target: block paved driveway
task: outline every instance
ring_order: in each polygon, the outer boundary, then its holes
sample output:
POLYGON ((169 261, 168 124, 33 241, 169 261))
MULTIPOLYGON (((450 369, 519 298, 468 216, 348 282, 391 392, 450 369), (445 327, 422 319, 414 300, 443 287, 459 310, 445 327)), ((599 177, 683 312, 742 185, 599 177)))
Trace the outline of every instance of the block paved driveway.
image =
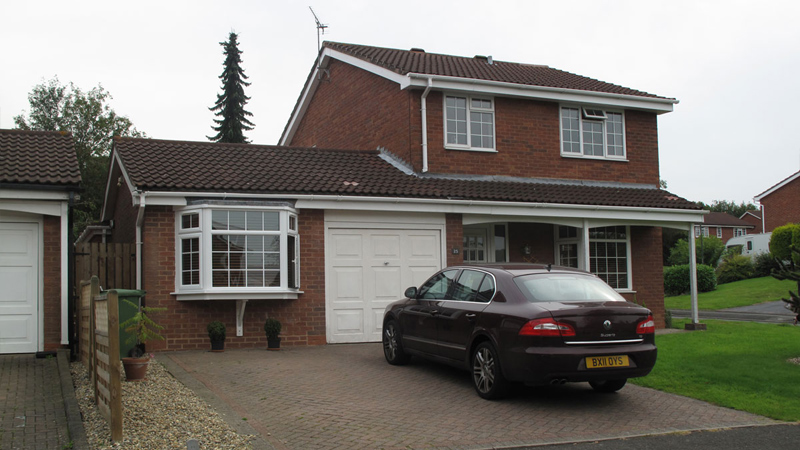
POLYGON ((484 449, 615 438, 680 431, 776 423, 769 419, 629 384, 616 394, 597 394, 585 383, 543 388, 521 388, 513 398, 492 402, 480 399, 474 392, 467 372, 414 358, 409 366, 394 367, 385 362, 380 344, 347 344, 284 349, 279 352, 260 350, 228 350, 223 353, 185 352, 162 354, 205 385, 277 449, 406 449, 484 449))

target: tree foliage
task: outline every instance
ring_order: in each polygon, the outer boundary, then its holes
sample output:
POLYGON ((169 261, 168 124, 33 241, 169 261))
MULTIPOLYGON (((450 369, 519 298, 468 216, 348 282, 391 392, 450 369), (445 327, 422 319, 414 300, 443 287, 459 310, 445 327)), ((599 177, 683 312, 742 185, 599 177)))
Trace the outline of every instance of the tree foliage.
MULTIPOLYGON (((716 268, 719 260, 725 250, 725 244, 720 238, 710 237, 696 238, 695 242, 696 246, 696 258, 697 264, 706 264, 716 268)), ((689 261, 689 245, 687 239, 682 238, 671 248, 668 260, 669 265, 676 265, 687 264, 689 261)))
POLYGON ((217 99, 215 105, 209 109, 220 119, 213 119, 217 126, 211 126, 218 134, 207 139, 215 142, 236 143, 245 143, 249 142, 243 134, 245 130, 253 130, 254 124, 247 118, 253 115, 244 109, 245 104, 251 99, 244 94, 244 87, 250 85, 241 65, 242 61, 240 57, 242 52, 238 49, 237 34, 231 31, 228 41, 220 43, 224 50, 225 60, 223 64, 224 70, 219 77, 222 81, 222 93, 217 95, 217 99))
POLYGON ((118 115, 108 104, 113 96, 100 85, 88 91, 83 91, 72 83, 63 86, 55 76, 54 78, 35 86, 28 95, 30 110, 28 114, 14 117, 16 127, 24 130, 47 131, 66 131, 72 134, 81 174, 83 190, 75 207, 76 214, 74 229, 80 231, 87 225, 99 219, 104 196, 108 166, 108 160, 114 136, 145 137, 143 133, 139 132, 127 117, 118 115))
POLYGON ((786 262, 790 265, 800 265, 800 256, 796 253, 792 253, 792 245, 796 248, 800 248, 800 224, 790 224, 792 223, 775 228, 772 232, 769 245, 770 253, 777 259, 781 261, 786 262))
MULTIPOLYGON (((785 263, 779 260, 777 264, 781 265, 779 270, 773 271, 772 276, 779 280, 791 280, 796 282, 798 287, 798 291, 789 291, 789 298, 781 298, 786 303, 788 308, 796 314, 795 323, 797 323, 800 318, 800 297, 797 293, 800 292, 800 270, 796 270, 794 266, 785 263)), ((800 251, 797 246, 792 245, 790 248, 792 255, 792 259, 796 259, 800 260, 800 251)))
POLYGON ((758 210, 759 208, 755 204, 742 202, 736 205, 735 201, 717 200, 713 200, 711 204, 706 204, 702 202, 697 203, 704 209, 713 212, 721 212, 730 214, 738 218, 742 216, 747 210, 758 210))

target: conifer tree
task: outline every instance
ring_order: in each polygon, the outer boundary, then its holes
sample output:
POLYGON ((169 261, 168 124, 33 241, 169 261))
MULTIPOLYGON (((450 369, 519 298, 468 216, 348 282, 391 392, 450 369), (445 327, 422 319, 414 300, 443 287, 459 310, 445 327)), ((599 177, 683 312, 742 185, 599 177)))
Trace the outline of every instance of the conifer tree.
POLYGON ((234 143, 250 143, 242 132, 253 129, 254 125, 248 118, 253 115, 243 108, 250 98, 244 94, 244 87, 250 85, 242 68, 240 56, 242 52, 238 49, 237 34, 231 31, 228 41, 220 43, 224 50, 225 60, 223 64, 224 70, 219 77, 222 81, 222 93, 218 95, 215 105, 209 109, 220 119, 213 119, 217 126, 211 126, 218 134, 207 139, 215 142, 234 143))

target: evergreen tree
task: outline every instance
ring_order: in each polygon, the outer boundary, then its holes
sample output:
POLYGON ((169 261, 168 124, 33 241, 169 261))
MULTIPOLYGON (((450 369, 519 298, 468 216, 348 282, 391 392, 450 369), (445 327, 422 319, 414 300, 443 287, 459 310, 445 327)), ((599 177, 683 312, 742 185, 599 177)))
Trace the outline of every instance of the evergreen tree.
MULTIPOLYGON (((786 307, 796 314, 794 322, 796 325, 800 319, 800 297, 797 292, 800 292, 800 270, 794 270, 793 264, 776 259, 780 267, 778 270, 773 270, 772 275, 775 278, 779 280, 791 280, 796 282, 798 286, 798 291, 796 292, 789 291, 789 298, 781 298, 786 303, 786 307)), ((796 257, 800 257, 800 251, 792 246, 790 246, 790 250, 796 257)))
POLYGON ((229 36, 229 41, 219 43, 224 48, 223 53, 226 57, 223 63, 224 69, 219 77, 222 81, 223 92, 217 96, 217 100, 214 106, 209 109, 221 118, 213 120, 218 126, 211 126, 218 134, 207 139, 215 142, 234 143, 245 143, 249 142, 243 134, 244 130, 252 130, 254 125, 247 117, 253 115, 243 108, 249 99, 244 93, 244 87, 251 84, 245 81, 247 77, 242 69, 240 56, 242 52, 238 49, 237 34, 232 31, 229 36))

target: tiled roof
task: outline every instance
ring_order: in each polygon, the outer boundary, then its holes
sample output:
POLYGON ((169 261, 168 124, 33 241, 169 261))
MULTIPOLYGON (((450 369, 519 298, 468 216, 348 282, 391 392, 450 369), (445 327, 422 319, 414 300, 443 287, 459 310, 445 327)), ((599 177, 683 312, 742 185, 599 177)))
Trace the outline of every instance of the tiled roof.
POLYGON ((703 217, 704 221, 704 225, 709 225, 739 227, 745 227, 752 228, 752 225, 732 215, 722 212, 711 212, 703 217))
POLYGON ((326 150, 314 148, 299 148, 242 144, 221 144, 205 142, 190 142, 127 138, 115 138, 114 152, 119 157, 135 188, 139 190, 285 194, 289 197, 303 194, 326 195, 474 200, 631 207, 664 208, 699 210, 696 204, 657 188, 599 187, 578 184, 467 180, 417 176, 405 173, 383 159, 378 151, 326 150))
POLYGON ((49 185, 69 187, 76 187, 81 180, 77 157, 71 133, 12 130, 0 130, 0 183, 7 184, 18 184, 49 185))
POLYGON ((486 58, 453 56, 426 52, 375 47, 326 41, 323 46, 349 55, 403 75, 413 73, 483 80, 553 88, 577 90, 665 99, 664 97, 578 75, 546 66, 500 61, 494 60, 491 65, 486 58))

